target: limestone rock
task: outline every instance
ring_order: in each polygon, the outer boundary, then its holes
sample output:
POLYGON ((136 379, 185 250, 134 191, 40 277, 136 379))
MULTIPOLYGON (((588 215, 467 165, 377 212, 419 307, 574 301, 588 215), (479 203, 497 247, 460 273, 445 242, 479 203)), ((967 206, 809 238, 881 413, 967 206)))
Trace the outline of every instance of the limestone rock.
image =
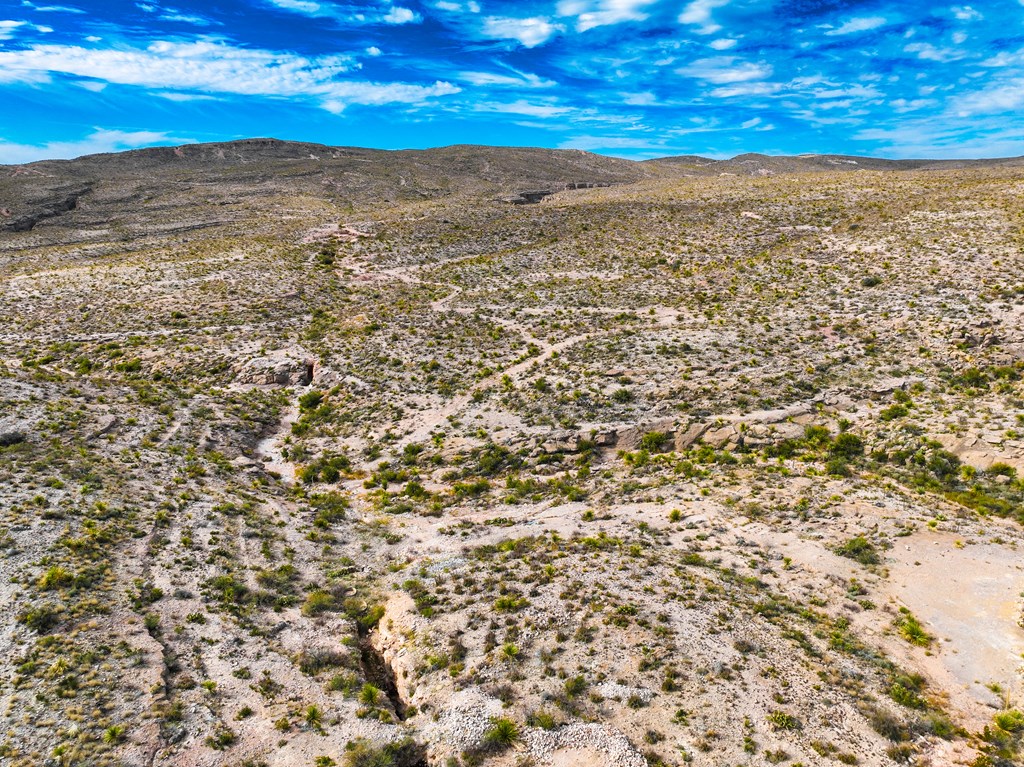
POLYGON ((307 385, 312 382, 314 370, 314 361, 305 357, 297 358, 286 356, 268 356, 253 359, 245 363, 238 372, 235 379, 237 383, 245 384, 271 386, 275 385, 280 386, 307 385))

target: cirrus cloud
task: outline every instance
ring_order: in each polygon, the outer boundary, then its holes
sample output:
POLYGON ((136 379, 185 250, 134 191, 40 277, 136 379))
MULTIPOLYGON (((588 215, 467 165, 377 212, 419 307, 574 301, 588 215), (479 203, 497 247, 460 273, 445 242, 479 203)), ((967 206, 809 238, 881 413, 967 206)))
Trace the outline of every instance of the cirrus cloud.
POLYGON ((351 56, 335 55, 305 57, 293 53, 236 47, 223 42, 199 41, 185 43, 165 40, 153 42, 145 48, 97 49, 71 45, 37 45, 18 50, 0 51, 0 77, 28 82, 39 82, 55 74, 89 78, 114 84, 160 89, 270 97, 309 97, 334 112, 349 104, 378 105, 392 103, 419 103, 431 97, 458 93, 459 87, 443 81, 428 84, 384 83, 350 79, 347 74, 360 66, 351 56))

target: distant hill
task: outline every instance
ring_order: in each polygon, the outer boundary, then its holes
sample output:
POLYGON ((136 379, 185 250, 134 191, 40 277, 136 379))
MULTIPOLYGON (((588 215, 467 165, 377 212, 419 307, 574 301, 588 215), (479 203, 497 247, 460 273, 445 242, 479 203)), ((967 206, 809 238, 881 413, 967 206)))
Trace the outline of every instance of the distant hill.
POLYGON ((913 170, 981 164, 1021 163, 1020 159, 976 161, 897 161, 824 154, 787 157, 746 154, 724 161, 686 155, 638 162, 575 150, 459 145, 423 150, 390 151, 255 138, 238 141, 152 148, 0 167, 0 231, 30 231, 41 225, 88 229, 120 220, 130 210, 134 224, 145 223, 164 231, 208 226, 232 220, 232 206, 272 196, 306 196, 354 206, 461 195, 505 197, 529 190, 560 190, 569 186, 631 183, 650 177, 733 174, 742 175, 862 170, 913 170))
POLYGON ((894 160, 866 157, 828 154, 822 155, 773 156, 753 153, 749 153, 723 160, 717 160, 696 156, 678 156, 648 160, 643 163, 663 170, 669 168, 692 175, 704 175, 730 173, 737 175, 759 175, 867 170, 874 171, 904 171, 942 169, 952 169, 971 166, 1024 165, 1024 158, 1017 158, 974 160, 932 160, 928 159, 894 160))
POLYGON ((118 153, 91 155, 72 160, 48 160, 17 166, 0 166, 0 230, 26 231, 55 216, 85 225, 116 216, 121 208, 158 212, 205 200, 215 207, 266 195, 306 195, 352 205, 434 198, 452 195, 509 195, 528 189, 561 189, 572 183, 608 184, 633 182, 659 173, 659 169, 634 162, 573 150, 471 146, 454 146, 424 150, 389 151, 264 139, 251 139, 229 142, 140 149, 118 153))

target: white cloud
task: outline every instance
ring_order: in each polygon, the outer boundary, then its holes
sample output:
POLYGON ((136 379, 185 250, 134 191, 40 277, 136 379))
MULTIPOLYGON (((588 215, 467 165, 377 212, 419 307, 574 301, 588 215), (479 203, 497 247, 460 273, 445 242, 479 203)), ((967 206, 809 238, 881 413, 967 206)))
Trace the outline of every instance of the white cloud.
POLYGON ((22 21, 8 20, 0 20, 0 40, 5 40, 9 39, 14 35, 15 31, 21 27, 26 25, 26 22, 22 21))
POLYGON ((1015 52, 1010 52, 1004 51, 981 62, 981 66, 1001 68, 1024 65, 1024 49, 1020 49, 1015 52))
POLYGON ((777 94, 782 88, 781 84, 774 83, 757 83, 752 82, 716 88, 711 91, 710 95, 715 98, 730 98, 746 96, 767 96, 777 94))
POLYGON ((541 77, 535 74, 522 72, 508 67, 509 74, 489 72, 467 71, 459 73, 459 78, 474 85, 481 86, 502 86, 536 88, 548 88, 558 85, 555 81, 541 77))
POLYGON ((736 45, 738 41, 734 39, 726 38, 721 38, 712 41, 708 44, 713 49, 721 51, 730 49, 736 45))
POLYGON ((951 10, 955 18, 962 21, 968 21, 979 20, 983 18, 982 14, 970 6, 953 6, 951 10))
POLYGON ((855 85, 812 90, 812 95, 817 99, 857 98, 864 99, 875 99, 883 97, 883 93, 876 88, 871 86, 855 85))
POLYGON ((26 7, 38 12, 60 12, 76 14, 83 14, 86 12, 78 8, 65 6, 58 6, 54 5, 50 6, 38 6, 28 0, 23 0, 22 6, 26 7))
POLYGON ((965 58, 967 54, 965 52, 951 48, 940 48, 928 43, 912 43, 904 46, 904 51, 910 53, 916 53, 919 59, 947 63, 965 58))
POLYGON ((309 1, 311 0, 267 0, 273 5, 281 9, 312 15, 318 14, 321 9, 320 3, 309 1))
POLYGON ((1018 128, 1007 129, 1005 124, 973 120, 968 124, 937 123, 925 117, 914 121, 906 120, 897 128, 865 128, 853 134, 852 139, 880 144, 879 150, 887 156, 899 158, 971 159, 987 157, 1004 157, 1024 155, 1024 133, 1018 128))
POLYGON ((828 36, 837 36, 872 30, 885 25, 887 21, 886 17, 876 16, 871 17, 862 17, 850 19, 837 28, 824 33, 828 36))
POLYGON ((967 34, 961 31, 953 32, 952 39, 953 43, 957 45, 961 44, 967 40, 968 36, 967 34))
POLYGON ((521 18, 499 17, 486 17, 484 21, 484 32, 490 37, 500 39, 509 39, 516 40, 525 47, 532 48, 542 44, 556 34, 565 30, 562 25, 552 23, 547 18, 539 17, 521 18))
POLYGON ((422 21, 419 14, 407 8, 399 6, 391 6, 384 10, 367 11, 363 10, 357 11, 353 9, 359 6, 337 4, 330 2, 318 2, 314 0, 263 0, 267 3, 279 9, 297 13, 317 18, 330 18, 342 24, 356 25, 371 24, 392 24, 397 25, 422 21))
POLYGON ((382 55, 381 49, 375 46, 371 46, 365 49, 366 54, 372 57, 377 57, 382 55))
POLYGON ((107 83, 93 80, 84 80, 75 82, 75 85, 89 91, 96 92, 101 92, 107 87, 107 83))
POLYGON ((120 151, 159 144, 171 144, 194 143, 191 139, 176 138, 166 133, 147 131, 128 132, 96 128, 93 133, 78 141, 52 142, 40 145, 21 144, 0 140, 0 163, 11 164, 25 163, 45 159, 69 159, 88 154, 120 151))
POLYGON ((740 125, 741 129, 749 129, 760 125, 762 121, 760 117, 756 117, 746 121, 740 125))
POLYGON ((22 31, 31 29, 44 34, 54 32, 52 27, 32 24, 28 22, 17 20, 0 20, 0 41, 11 39, 17 31, 22 30, 22 31))
POLYGON ((417 22, 421 20, 420 16, 416 13, 409 9, 402 7, 395 6, 390 9, 388 13, 384 15, 383 19, 385 23, 398 25, 417 22))
POLYGON ((516 114, 542 118, 555 117, 563 115, 572 110, 566 107, 551 104, 533 103, 522 100, 509 103, 485 102, 474 105, 474 111, 489 113, 499 113, 516 114))
POLYGON ((583 32, 596 27, 617 24, 629 21, 642 21, 647 19, 649 15, 641 10, 658 0, 562 0, 557 7, 558 16, 577 18, 576 31, 583 32))
POLYGON ((657 97, 652 92, 643 92, 641 93, 634 93, 622 94, 623 103, 632 106, 652 106, 658 103, 657 97))
POLYGON ((98 42, 102 40, 102 38, 94 35, 90 35, 85 38, 86 41, 91 42, 98 42))
POLYGON ((180 13, 169 8, 168 11, 159 17, 161 20, 174 22, 187 23, 200 26, 207 26, 216 23, 201 16, 180 13))
POLYGON ((11 81, 40 82, 53 73, 89 78, 116 84, 187 92, 222 93, 252 96, 310 98, 334 110, 340 105, 354 104, 421 103, 427 98, 457 93, 461 89, 449 83, 439 81, 429 85, 359 81, 341 78, 359 65, 347 56, 304 57, 293 53, 233 47, 225 43, 156 41, 146 48, 94 49, 70 45, 37 45, 21 50, 0 50, 0 79, 11 81))
POLYGON ((982 114, 994 114, 1018 112, 1024 109, 1024 77, 1017 77, 999 81, 983 89, 956 97, 952 102, 951 107, 958 116, 965 117, 982 114))
POLYGON ((723 28, 714 22, 712 14, 715 9, 727 6, 730 0, 692 0, 680 14, 678 18, 679 23, 698 27, 697 32, 701 34, 713 34, 723 28))
POLYGON ((170 101, 177 102, 208 101, 215 101, 219 99, 211 95, 203 94, 172 92, 158 92, 153 94, 170 101))
POLYGON ((742 82, 769 77, 773 72, 772 67, 766 63, 738 62, 734 56, 722 56, 695 60, 686 67, 676 70, 679 74, 703 80, 715 84, 725 84, 742 82))
POLYGON ((603 149, 642 149, 655 150, 661 154, 665 154, 666 148, 664 142, 654 141, 648 138, 633 138, 617 136, 609 137, 583 135, 574 137, 559 144, 560 149, 576 149, 586 151, 591 151, 603 149))
POLYGON ((459 13, 466 12, 475 14, 480 13, 481 9, 480 5, 476 2, 471 1, 466 3, 452 2, 449 0, 439 0, 433 5, 436 9, 448 12, 459 13))
POLYGON ((933 99, 917 99, 909 100, 900 98, 893 100, 890 104, 898 113, 905 113, 936 105, 937 101, 933 99))

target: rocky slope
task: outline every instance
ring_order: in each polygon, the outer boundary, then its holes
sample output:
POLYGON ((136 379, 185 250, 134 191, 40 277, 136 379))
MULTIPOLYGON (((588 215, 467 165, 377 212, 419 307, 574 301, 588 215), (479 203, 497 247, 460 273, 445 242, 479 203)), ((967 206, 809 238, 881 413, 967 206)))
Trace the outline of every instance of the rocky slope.
POLYGON ((140 152, 4 169, 2 205, 15 217, 47 215, 0 233, 0 638, 1 757, 11 765, 429 765, 1016 764, 1021 758, 1024 471, 1024 176, 1013 163, 887 171, 693 175, 577 153, 463 148, 390 154, 258 141, 140 152), (512 205, 514 195, 558 183, 611 184, 556 192, 531 205, 512 205))

